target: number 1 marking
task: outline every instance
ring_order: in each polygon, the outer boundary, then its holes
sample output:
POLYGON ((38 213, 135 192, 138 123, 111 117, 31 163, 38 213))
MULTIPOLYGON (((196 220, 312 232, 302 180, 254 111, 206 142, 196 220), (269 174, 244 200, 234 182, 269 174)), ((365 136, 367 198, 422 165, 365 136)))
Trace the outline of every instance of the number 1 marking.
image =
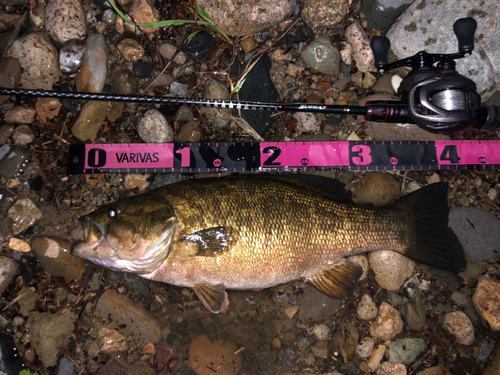
POLYGON ((189 147, 184 147, 184 148, 176 150, 175 152, 181 155, 181 167, 190 167, 190 155, 191 155, 189 147))

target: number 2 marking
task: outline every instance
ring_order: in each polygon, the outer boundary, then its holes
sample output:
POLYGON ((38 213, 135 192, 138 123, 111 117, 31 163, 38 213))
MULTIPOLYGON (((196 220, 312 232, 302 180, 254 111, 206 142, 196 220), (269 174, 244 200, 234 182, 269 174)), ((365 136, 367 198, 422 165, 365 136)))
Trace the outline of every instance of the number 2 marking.
POLYGON ((279 166, 282 164, 279 162, 273 162, 280 156, 281 152, 281 149, 277 147, 273 146, 269 146, 271 147, 266 147, 263 149, 263 153, 270 154, 270 156, 264 161, 263 165, 266 166, 279 166))
POLYGON ((362 145, 354 145, 352 148, 352 152, 358 153, 356 157, 352 157, 352 162, 357 165, 368 165, 372 163, 372 158, 370 154, 372 149, 368 146, 362 145))

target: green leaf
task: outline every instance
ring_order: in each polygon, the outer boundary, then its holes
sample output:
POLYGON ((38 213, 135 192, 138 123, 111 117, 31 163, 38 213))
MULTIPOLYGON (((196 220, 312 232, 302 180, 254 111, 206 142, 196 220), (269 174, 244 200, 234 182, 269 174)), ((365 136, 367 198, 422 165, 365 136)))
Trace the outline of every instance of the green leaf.
POLYGON ((233 91, 233 93, 236 93, 240 91, 246 79, 246 77, 242 79, 238 81, 238 82, 235 87, 233 91))

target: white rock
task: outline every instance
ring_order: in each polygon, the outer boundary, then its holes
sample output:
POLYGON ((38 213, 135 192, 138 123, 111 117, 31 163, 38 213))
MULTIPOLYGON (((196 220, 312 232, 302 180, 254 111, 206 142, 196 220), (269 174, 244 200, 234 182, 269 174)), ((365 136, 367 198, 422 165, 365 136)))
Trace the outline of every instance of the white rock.
POLYGON ((376 320, 371 324, 370 329, 370 334, 375 337, 379 338, 382 340, 390 340, 402 331, 404 324, 401 317, 400 313, 388 303, 384 301, 380 306, 379 313, 376 320))
POLYGON ((449 332, 455 336, 457 342, 464 345, 470 345, 475 341, 474 329, 472 323, 470 319, 465 313, 460 311, 449 313, 445 316, 444 323, 449 332))
POLYGON ((498 193, 496 189, 494 188, 492 188, 488 190, 487 195, 490 200, 495 201, 498 195, 498 193))
POLYGON ((322 341, 327 339, 329 335, 330 331, 330 327, 327 325, 323 323, 315 325, 311 328, 312 332, 316 337, 318 340, 322 341))
POLYGON ((168 123, 166 118, 157 110, 153 109, 146 112, 140 121, 138 125, 138 131, 139 135, 144 142, 151 143, 165 143, 172 142, 174 138, 174 134, 173 130, 168 123))
POLYGON ((415 262, 412 260, 398 253, 391 251, 376 251, 378 252, 373 252, 368 255, 370 266, 374 272, 377 283, 383 288, 390 291, 398 291, 401 287, 406 279, 411 276, 415 267, 415 262))
POLYGON ((391 85, 395 93, 397 93, 403 79, 399 76, 397 75, 393 75, 391 78, 391 85))
MULTIPOLYGON (((162 43, 160 46, 159 51, 162 56, 166 59, 168 60, 172 58, 177 49, 177 47, 169 43, 162 43)), ((187 59, 185 52, 181 51, 180 51, 173 60, 174 63, 180 65, 186 63, 187 59)))
POLYGON ((357 313, 360 318, 364 320, 369 320, 373 319, 377 316, 378 312, 376 305, 373 300, 369 294, 364 294, 366 295, 363 295, 361 300, 357 308, 357 313))
POLYGON ((2 294, 7 288, 17 272, 18 266, 17 262, 8 257, 0 256, 0 294, 2 294))
POLYGON ((314 114, 309 112, 297 112, 293 115, 297 122, 297 130, 301 132, 312 133, 318 132, 320 130, 320 126, 314 114))
POLYGON ((374 56, 370 46, 370 41, 365 34, 363 29, 361 25, 356 22, 347 27, 345 36, 347 40, 352 46, 352 56, 357 65, 358 71, 365 72, 372 71, 376 71, 374 64, 374 56))
POLYGON ((19 86, 28 89, 35 89, 52 90, 54 85, 59 79, 61 75, 58 64, 58 54, 57 50, 47 37, 42 32, 32 32, 15 40, 11 48, 8 53, 8 56, 17 58, 23 70, 19 86))
POLYGON ((49 0, 46 7, 45 14, 45 28, 47 31, 58 44, 62 44, 71 39, 83 39, 86 34, 86 19, 84 10, 80 0, 49 0))
POLYGON ((357 355, 361 358, 366 358, 370 357, 373 351, 375 343, 373 339, 370 337, 366 337, 361 340, 361 342, 357 345, 356 350, 357 355))
POLYGON ((347 65, 350 66, 352 62, 352 45, 348 42, 345 42, 345 41, 341 43, 340 54, 342 62, 347 65))

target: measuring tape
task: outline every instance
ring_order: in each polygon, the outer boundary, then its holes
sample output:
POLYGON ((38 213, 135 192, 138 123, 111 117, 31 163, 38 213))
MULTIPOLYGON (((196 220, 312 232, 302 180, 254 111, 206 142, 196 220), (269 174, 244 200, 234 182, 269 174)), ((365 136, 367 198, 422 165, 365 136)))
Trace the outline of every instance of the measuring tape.
POLYGON ((173 143, 139 144, 93 144, 71 145, 69 151, 68 174, 108 173, 197 173, 220 172, 288 172, 317 171, 339 171, 456 170, 491 170, 500 168, 500 141, 331 141, 305 142, 261 142, 173 143))

